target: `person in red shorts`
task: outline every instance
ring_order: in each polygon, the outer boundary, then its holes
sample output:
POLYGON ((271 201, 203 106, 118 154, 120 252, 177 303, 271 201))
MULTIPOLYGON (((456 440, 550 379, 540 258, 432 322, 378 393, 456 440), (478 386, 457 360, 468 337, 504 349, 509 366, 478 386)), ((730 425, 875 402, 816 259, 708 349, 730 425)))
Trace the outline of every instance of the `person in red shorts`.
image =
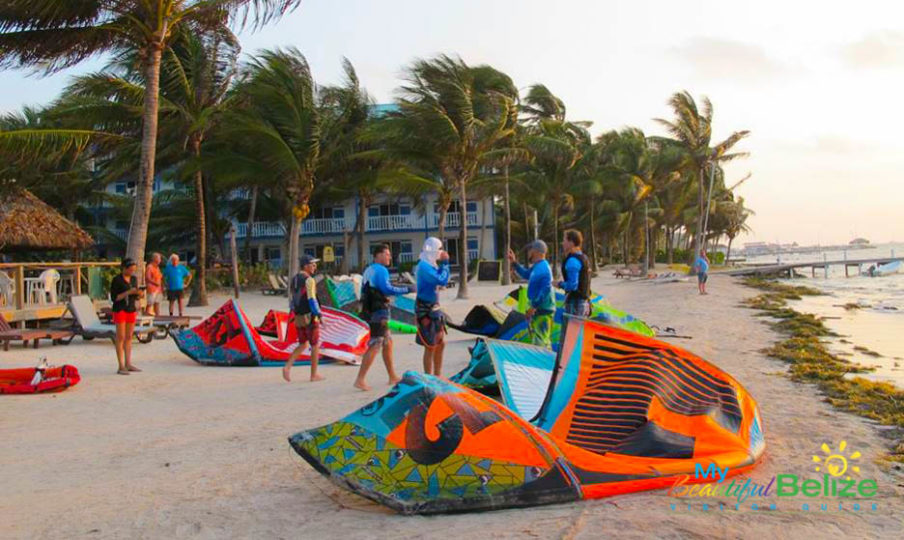
POLYGON ((298 344, 291 354, 283 368, 283 377, 287 382, 291 382, 291 370, 294 363, 303 351, 305 344, 310 343, 311 370, 310 381, 314 382, 324 380, 323 376, 317 373, 319 357, 320 333, 322 315, 316 295, 316 282, 313 276, 316 272, 318 259, 305 254, 301 259, 301 265, 298 274, 294 276, 290 285, 291 298, 290 303, 290 308, 297 334, 298 344))
POLYGON ((142 371, 131 363, 131 348, 133 332, 137 317, 137 300, 145 294, 138 286, 137 279, 134 274, 137 266, 134 260, 127 258, 121 262, 121 273, 113 278, 110 289, 110 296, 113 303, 112 307, 113 321, 116 327, 115 344, 119 368, 117 373, 121 375, 128 375, 132 372, 142 371))

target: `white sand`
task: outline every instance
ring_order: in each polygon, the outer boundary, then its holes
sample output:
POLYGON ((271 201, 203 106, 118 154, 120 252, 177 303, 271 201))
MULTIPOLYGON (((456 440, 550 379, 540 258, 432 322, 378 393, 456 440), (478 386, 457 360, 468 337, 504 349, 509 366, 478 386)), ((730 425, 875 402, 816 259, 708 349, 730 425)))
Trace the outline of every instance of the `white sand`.
MULTIPOLYGON (((660 326, 672 326, 695 339, 675 341, 723 368, 744 384, 759 401, 766 430, 767 456, 750 477, 762 483, 780 472, 813 476, 811 458, 823 441, 835 446, 842 439, 861 453, 861 476, 879 480, 878 511, 838 512, 836 500, 827 512, 818 511, 818 498, 809 513, 798 510, 803 499, 776 500, 780 511, 701 511, 697 502, 694 511, 660 491, 543 507, 431 517, 402 517, 333 486, 291 451, 285 439, 296 431, 332 422, 385 392, 387 374, 378 363, 371 372, 372 393, 361 393, 350 386, 358 368, 336 365, 324 366, 325 383, 282 383, 279 368, 204 368, 181 354, 170 340, 135 346, 135 363, 146 371, 126 377, 114 375, 115 354, 110 341, 74 342, 71 346, 0 352, 0 367, 29 366, 46 354, 52 362, 76 364, 84 378, 78 386, 58 395, 0 397, 0 538, 203 538, 248 537, 260 538, 471 537, 690 537, 887 538, 900 536, 904 515, 899 479, 885 474, 873 460, 887 449, 880 428, 860 418, 831 409, 811 386, 796 384, 781 376, 786 366, 757 352, 777 337, 737 302, 755 293, 722 276, 712 276, 709 297, 697 296, 695 283, 655 285, 598 278, 595 289, 606 294, 614 304, 660 326)), ((473 286, 469 302, 446 300, 446 309, 459 320, 473 304, 496 300, 506 292, 501 286, 473 286)), ((244 292, 240 303, 253 321, 260 321, 268 308, 284 308, 285 300, 244 292)), ((396 361, 400 371, 420 368, 420 350, 409 336, 396 336, 396 361)), ((444 370, 448 376, 465 366, 470 337, 453 332, 444 370)), ((215 295, 209 308, 188 310, 191 314, 208 315, 226 299, 215 295)), ((307 367, 292 370, 299 381, 306 381, 307 367)))

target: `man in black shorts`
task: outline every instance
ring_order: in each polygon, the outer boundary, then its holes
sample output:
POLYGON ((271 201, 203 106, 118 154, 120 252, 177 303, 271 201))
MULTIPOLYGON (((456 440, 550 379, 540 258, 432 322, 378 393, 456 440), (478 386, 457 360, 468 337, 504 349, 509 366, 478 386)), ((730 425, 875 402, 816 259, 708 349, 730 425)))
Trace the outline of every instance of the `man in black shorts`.
POLYGON ((392 261, 390 247, 382 243, 373 252, 374 263, 369 266, 363 274, 362 297, 362 317, 369 322, 371 336, 354 386, 366 392, 372 388, 365 382, 366 374, 372 365, 378 350, 382 350, 383 359, 387 369, 390 384, 396 384, 401 378, 395 373, 392 354, 392 341, 388 325, 390 317, 390 296, 408 294, 412 289, 394 286, 390 283, 388 268, 392 261))

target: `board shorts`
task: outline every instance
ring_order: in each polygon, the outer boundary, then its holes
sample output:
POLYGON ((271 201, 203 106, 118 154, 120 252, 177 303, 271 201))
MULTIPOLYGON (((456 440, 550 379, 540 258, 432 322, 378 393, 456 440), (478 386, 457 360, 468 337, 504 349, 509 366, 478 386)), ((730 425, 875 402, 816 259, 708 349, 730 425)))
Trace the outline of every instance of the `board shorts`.
POLYGON ((118 311, 114 311, 112 314, 112 319, 114 324, 135 324, 137 320, 137 312, 118 311))
POLYGON ((390 313, 388 309, 383 310, 379 310, 373 313, 368 317, 370 333, 370 339, 367 346, 372 346, 382 344, 387 341, 392 341, 389 325, 390 313))
POLYGON ((572 300, 566 299, 563 308, 564 313, 584 318, 589 318, 591 314, 591 308, 589 300, 579 298, 572 300))
POLYGON ((171 302, 177 301, 182 299, 184 295, 184 290, 180 289, 181 290, 167 290, 167 300, 171 302))
POLYGON ((147 305, 152 305, 160 303, 164 300, 164 296, 162 292, 163 291, 153 292, 154 293, 149 292, 147 295, 147 305))
POLYGON ((553 313, 535 313, 529 320, 529 327, 531 339, 531 343, 535 345, 550 348, 551 342, 553 323, 553 313))
POLYGON ((697 274, 698 282, 698 283, 705 284, 707 281, 708 277, 708 273, 702 272, 701 272, 697 274))
POLYGON ((309 323, 300 325, 297 321, 301 320, 296 315, 295 324, 297 339, 297 343, 302 347, 305 343, 309 343, 313 347, 320 345, 321 324, 318 319, 312 319, 309 323))
POLYGON ((418 345, 429 347, 433 347, 444 341, 445 331, 445 314, 440 308, 438 303, 434 302, 427 302, 417 299, 415 307, 415 313, 417 324, 417 334, 415 340, 418 345))

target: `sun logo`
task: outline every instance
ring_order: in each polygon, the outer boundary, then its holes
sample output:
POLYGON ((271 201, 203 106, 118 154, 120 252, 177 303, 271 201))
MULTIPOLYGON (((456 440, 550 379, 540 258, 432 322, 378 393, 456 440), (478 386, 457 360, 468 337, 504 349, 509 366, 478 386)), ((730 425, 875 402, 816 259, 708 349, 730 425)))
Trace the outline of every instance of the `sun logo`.
POLYGON ((846 441, 842 440, 838 446, 837 451, 833 453, 829 446, 825 443, 821 444, 821 449, 826 456, 824 459, 818 455, 812 456, 813 462, 817 464, 814 469, 818 472, 824 468, 826 472, 834 477, 839 477, 845 474, 849 469, 856 474, 860 474, 860 467, 850 464, 850 461, 859 459, 861 455, 860 451, 855 451, 846 457, 844 453, 847 446, 846 441))

